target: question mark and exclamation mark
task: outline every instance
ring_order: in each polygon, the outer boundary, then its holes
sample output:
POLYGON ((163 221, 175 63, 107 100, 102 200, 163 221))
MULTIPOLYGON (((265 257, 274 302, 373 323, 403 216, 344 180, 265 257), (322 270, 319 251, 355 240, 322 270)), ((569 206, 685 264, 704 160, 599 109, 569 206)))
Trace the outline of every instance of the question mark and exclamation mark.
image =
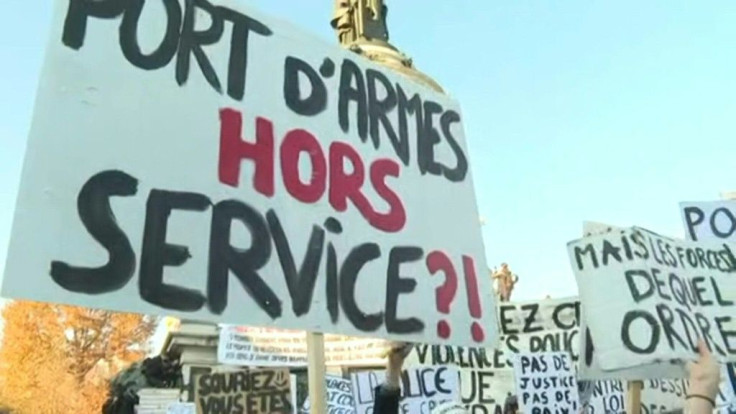
MULTIPOLYGON (((441 271, 445 276, 445 282, 436 289, 436 305, 439 312, 446 315, 450 313, 450 308, 456 296, 458 284, 457 272, 451 260, 444 252, 434 251, 427 256, 426 264, 432 276, 441 271)), ((482 317, 482 311, 480 300, 477 276, 473 259, 467 256, 463 256, 463 266, 469 312, 473 318, 478 319, 482 317)), ((482 342, 485 337, 484 330, 478 321, 474 321, 471 326, 471 334, 474 342, 482 342)), ((437 325, 437 335, 445 340, 451 336, 451 328, 447 320, 440 320, 437 325)))

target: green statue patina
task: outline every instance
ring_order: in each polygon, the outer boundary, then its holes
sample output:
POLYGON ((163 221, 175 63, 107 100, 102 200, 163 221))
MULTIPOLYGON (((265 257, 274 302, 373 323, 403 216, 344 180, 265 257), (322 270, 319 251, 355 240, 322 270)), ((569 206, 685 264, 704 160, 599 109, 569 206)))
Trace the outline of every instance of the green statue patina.
POLYGON ((443 92, 442 88, 432 79, 415 68, 411 59, 389 43, 389 34, 386 21, 388 9, 383 0, 335 0, 334 13, 331 25, 337 31, 338 40, 343 47, 397 71, 439 92, 443 92))

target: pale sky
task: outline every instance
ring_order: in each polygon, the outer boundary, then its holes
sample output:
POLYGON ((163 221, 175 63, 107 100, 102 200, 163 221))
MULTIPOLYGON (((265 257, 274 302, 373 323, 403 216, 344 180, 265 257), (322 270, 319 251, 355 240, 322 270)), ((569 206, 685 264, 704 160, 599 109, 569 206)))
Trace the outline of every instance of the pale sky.
MULTIPOLYGON (((392 41, 413 58, 418 67, 438 80, 462 105, 480 213, 488 221, 483 230, 489 266, 496 266, 505 261, 521 276, 515 300, 575 295, 577 291, 566 256, 565 243, 579 236, 584 219, 620 225, 639 225, 667 235, 683 235, 677 204, 683 200, 715 200, 721 191, 736 189, 736 51, 736 2, 728 0, 702 2, 662 0, 593 2, 586 0, 567 0, 562 2, 453 0, 447 1, 387 0, 392 41)), ((0 27, 0 49, 4 53, 0 72, 0 268, 3 268, 35 91, 50 22, 51 1, 3 0, 5 20, 0 27)), ((329 41, 335 42, 329 23, 333 0, 253 0, 248 3, 304 28, 329 41)))

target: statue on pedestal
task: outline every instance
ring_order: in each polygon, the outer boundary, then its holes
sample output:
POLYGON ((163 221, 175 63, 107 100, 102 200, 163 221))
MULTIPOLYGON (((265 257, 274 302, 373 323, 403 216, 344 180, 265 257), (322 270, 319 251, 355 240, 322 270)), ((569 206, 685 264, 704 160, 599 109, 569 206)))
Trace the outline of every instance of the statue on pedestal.
POLYGON ((343 47, 393 69, 439 92, 443 92, 442 88, 432 79, 415 68, 411 59, 389 43, 389 36, 386 21, 388 9, 383 0, 335 0, 334 13, 331 23, 337 34, 339 42, 343 47))
POLYGON ((514 288, 519 279, 518 275, 512 273, 506 263, 503 263, 500 270, 493 269, 492 278, 496 283, 496 292, 499 302, 509 302, 514 288))

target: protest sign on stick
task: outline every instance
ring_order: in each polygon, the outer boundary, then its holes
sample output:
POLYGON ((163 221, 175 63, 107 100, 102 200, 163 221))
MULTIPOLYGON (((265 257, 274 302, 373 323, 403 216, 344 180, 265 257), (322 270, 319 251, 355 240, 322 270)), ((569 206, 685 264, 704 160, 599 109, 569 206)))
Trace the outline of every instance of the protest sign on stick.
POLYGON ((202 414, 240 412, 268 414, 274 413, 291 414, 293 403, 291 399, 289 370, 283 369, 263 369, 261 370, 254 370, 219 373, 215 372, 205 373, 198 377, 195 386, 195 403, 197 407, 197 412, 202 414))
MULTIPOLYGON (((459 387, 459 374, 457 368, 444 366, 408 368, 402 372, 401 379, 402 396, 401 396, 399 412, 409 414, 420 414, 430 412, 436 407, 445 402, 460 402, 459 387)), ((352 385, 355 398, 356 410, 358 414, 371 414, 375 400, 375 388, 383 383, 386 373, 382 371, 364 371, 352 374, 352 385)))
POLYGON ((702 337, 719 362, 736 361, 736 327, 734 323, 733 309, 736 298, 736 280, 733 276, 736 264, 731 247, 726 244, 685 242, 667 238, 640 228, 631 229, 584 238, 567 244, 573 270, 576 275, 586 322, 594 339, 597 359, 604 370, 615 370, 639 366, 665 360, 694 360, 698 358, 697 341, 702 337))
POLYGON ((246 3, 221 0, 149 2, 107 0, 97 8, 82 1, 56 1, 20 186, 2 291, 5 297, 253 326, 266 326, 415 342, 494 347, 497 339, 494 299, 491 292, 459 103, 384 67, 253 9, 246 3))
POLYGON ((514 367, 517 396, 520 406, 525 414, 549 414, 553 413, 566 414, 577 414, 580 404, 574 366, 569 354, 563 353, 520 353, 515 356, 514 367))
MULTIPOLYGON (((581 356, 578 362, 578 377, 587 380, 626 380, 637 381, 647 379, 678 378, 686 376, 684 365, 680 363, 672 363, 668 361, 662 361, 646 365, 612 371, 604 371, 597 362, 596 351, 590 331, 587 327, 583 309, 579 314, 580 328, 580 348, 581 356)), ((624 231, 624 228, 597 222, 587 221, 583 223, 583 236, 587 237, 624 231)))

